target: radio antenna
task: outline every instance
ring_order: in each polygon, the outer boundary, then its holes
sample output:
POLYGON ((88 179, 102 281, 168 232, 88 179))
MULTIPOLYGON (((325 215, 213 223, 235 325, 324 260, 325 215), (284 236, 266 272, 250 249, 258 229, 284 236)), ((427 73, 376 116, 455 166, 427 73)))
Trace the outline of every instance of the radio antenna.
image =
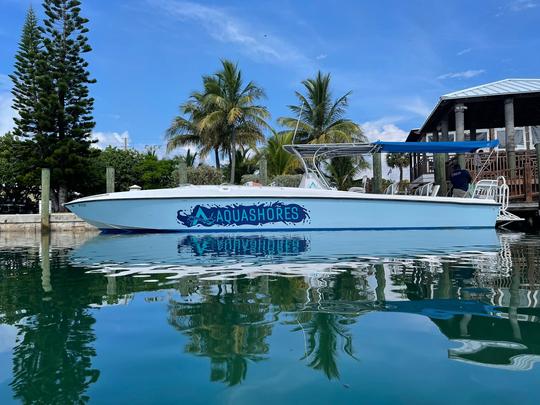
POLYGON ((296 125, 295 130, 293 135, 292 144, 294 144, 295 138, 298 130, 299 124, 301 117, 302 112, 303 114, 304 103, 303 101, 301 107, 300 111, 296 125))

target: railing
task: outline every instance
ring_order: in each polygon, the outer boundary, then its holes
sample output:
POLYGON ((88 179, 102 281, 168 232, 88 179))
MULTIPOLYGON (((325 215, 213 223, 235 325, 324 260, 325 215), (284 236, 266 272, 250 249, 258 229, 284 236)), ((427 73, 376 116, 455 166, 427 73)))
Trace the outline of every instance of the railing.
MULTIPOLYGON (((513 201, 521 201, 530 202, 537 201, 539 196, 539 184, 537 162, 535 151, 516 151, 516 165, 515 176, 512 177, 508 165, 508 161, 506 151, 494 151, 493 153, 485 152, 465 155, 466 168, 471 174, 473 180, 478 181, 484 179, 496 179, 500 176, 505 176, 510 192, 510 199, 513 201)), ((411 168, 412 181, 423 174, 433 173, 433 160, 431 155, 426 156, 419 156, 415 159, 412 159, 413 165, 411 168)), ((451 170, 451 165, 447 163, 447 176, 448 180, 451 170)))
POLYGON ((500 176, 505 176, 510 192, 510 199, 528 202, 535 201, 538 197, 539 189, 537 163, 536 155, 534 151, 516 151, 516 165, 515 176, 513 176, 508 166, 508 159, 505 151, 496 151, 492 153, 479 153, 472 155, 466 155, 466 169, 470 172, 472 177, 477 181, 483 179, 496 179, 500 176))

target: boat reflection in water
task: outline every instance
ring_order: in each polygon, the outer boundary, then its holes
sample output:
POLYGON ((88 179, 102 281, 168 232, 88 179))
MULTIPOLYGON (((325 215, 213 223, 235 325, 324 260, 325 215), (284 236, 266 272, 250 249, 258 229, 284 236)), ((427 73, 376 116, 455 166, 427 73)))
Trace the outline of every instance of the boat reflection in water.
POLYGON ((72 262, 80 265, 96 267, 96 271, 118 276, 133 274, 153 276, 164 274, 168 280, 196 274, 205 277, 254 277, 264 274, 313 275, 323 270, 329 274, 346 270, 347 266, 360 267, 389 258, 404 260, 417 259, 436 262, 438 258, 457 254, 462 258, 470 258, 478 261, 494 257, 499 250, 499 239, 494 229, 454 229, 450 230, 374 231, 323 231, 319 232, 263 233, 198 234, 182 235, 170 233, 119 235, 101 234, 87 242, 72 253, 72 262))
POLYGON ((540 338, 538 280, 538 261, 540 245, 536 239, 529 257, 525 256, 521 241, 512 253, 512 247, 520 234, 497 234, 494 230, 359 231, 257 234, 249 233, 179 235, 171 234, 99 235, 71 253, 71 262, 79 266, 91 267, 90 273, 105 273, 109 279, 125 276, 139 277, 159 288, 177 288, 181 296, 170 297, 170 324, 192 338, 185 351, 211 358, 213 380, 237 384, 245 376, 248 360, 262 359, 268 352, 268 339, 279 313, 287 312, 306 339, 305 358, 310 366, 322 369, 330 379, 339 377, 336 355, 341 340, 344 351, 353 357, 353 338, 351 326, 365 313, 410 313, 428 317, 450 341, 449 358, 479 365, 517 370, 530 369, 540 358, 540 338), (329 354, 321 360, 320 351, 329 354), (241 342, 235 339, 240 332, 241 342))

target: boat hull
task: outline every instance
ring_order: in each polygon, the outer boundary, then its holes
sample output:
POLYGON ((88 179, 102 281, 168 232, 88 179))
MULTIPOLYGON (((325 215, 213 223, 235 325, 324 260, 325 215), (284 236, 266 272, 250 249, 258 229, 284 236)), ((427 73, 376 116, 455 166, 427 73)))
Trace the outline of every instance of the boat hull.
POLYGON ((327 229, 345 230, 360 229, 426 229, 449 228, 483 228, 495 226, 498 209, 496 204, 466 202, 461 199, 436 201, 432 198, 401 199, 377 198, 365 198, 281 197, 277 198, 232 196, 202 198, 198 197, 109 199, 77 200, 67 205, 70 210, 91 224, 102 230, 187 232, 240 231, 320 230, 327 229))

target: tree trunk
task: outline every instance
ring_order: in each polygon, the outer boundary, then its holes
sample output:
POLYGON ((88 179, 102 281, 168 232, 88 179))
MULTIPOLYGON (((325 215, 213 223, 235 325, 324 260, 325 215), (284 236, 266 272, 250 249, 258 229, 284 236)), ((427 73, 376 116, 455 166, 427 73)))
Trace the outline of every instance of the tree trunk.
POLYGON ((399 166, 400 176, 400 183, 404 182, 403 181, 403 167, 401 166, 399 166))
POLYGON ((230 184, 234 184, 235 182, 236 156, 236 135, 234 131, 233 131, 231 139, 231 150, 230 171, 230 184))
POLYGON ((215 164, 217 169, 219 170, 220 168, 219 150, 219 149, 217 146, 215 149, 214 147, 215 157, 215 164))

